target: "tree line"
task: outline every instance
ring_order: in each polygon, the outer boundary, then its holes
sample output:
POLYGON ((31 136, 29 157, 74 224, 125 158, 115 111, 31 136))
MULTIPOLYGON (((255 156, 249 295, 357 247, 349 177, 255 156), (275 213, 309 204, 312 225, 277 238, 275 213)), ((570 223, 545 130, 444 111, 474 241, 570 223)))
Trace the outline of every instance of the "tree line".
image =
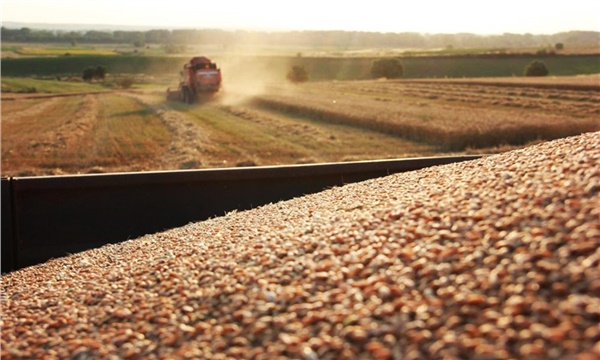
POLYGON ((67 31, 24 28, 16 29, 1 27, 2 42, 68 43, 73 44, 77 43, 130 44, 141 46, 148 44, 204 44, 228 46, 242 45, 301 46, 318 46, 344 48, 360 47, 395 48, 508 48, 553 46, 556 42, 570 46, 597 45, 600 41, 600 32, 590 31, 577 31, 563 32, 551 35, 517 34, 507 33, 499 35, 480 35, 468 33, 450 34, 426 34, 409 32, 392 33, 346 31, 296 31, 274 32, 248 31, 239 30, 233 31, 214 29, 181 29, 169 30, 163 29, 143 31, 67 31))

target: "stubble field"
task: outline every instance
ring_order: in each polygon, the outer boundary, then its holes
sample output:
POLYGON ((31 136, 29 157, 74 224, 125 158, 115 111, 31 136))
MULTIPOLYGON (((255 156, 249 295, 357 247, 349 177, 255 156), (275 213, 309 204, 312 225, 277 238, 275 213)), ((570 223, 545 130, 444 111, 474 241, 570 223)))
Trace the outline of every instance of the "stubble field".
POLYGON ((252 86, 230 83, 210 102, 191 105, 165 101, 163 90, 87 92, 56 96, 37 94, 2 94, 2 176, 29 176, 105 172, 166 170, 344 161, 473 153, 494 153, 541 141, 600 130, 600 75, 589 76, 536 79, 504 79, 436 81, 375 81, 312 82, 294 86, 282 84, 252 86))

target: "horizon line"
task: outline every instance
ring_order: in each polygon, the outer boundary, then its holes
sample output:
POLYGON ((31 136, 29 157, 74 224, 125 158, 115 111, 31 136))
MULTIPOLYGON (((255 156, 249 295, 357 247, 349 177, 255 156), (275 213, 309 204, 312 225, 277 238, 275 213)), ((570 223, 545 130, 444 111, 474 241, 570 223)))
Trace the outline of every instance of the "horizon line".
POLYGON ((434 32, 412 31, 353 30, 341 29, 293 29, 271 28, 243 27, 239 28, 223 26, 221 27, 203 27, 181 26, 130 25, 118 24, 107 24, 97 23, 91 24, 85 23, 43 22, 13 21, 6 21, 2 20, 2 27, 11 28, 5 24, 19 24, 30 25, 19 27, 21 28, 26 27, 39 30, 69 30, 57 28, 61 26, 72 27, 78 27, 78 30, 97 30, 100 28, 113 31, 125 28, 143 30, 210 30, 233 31, 275 32, 348 32, 394 34, 401 34, 406 33, 426 35, 433 35, 442 34, 446 35, 453 34, 467 34, 481 36, 500 36, 508 34, 513 35, 547 35, 545 36, 574 32, 587 32, 600 33, 598 30, 585 30, 577 29, 547 33, 516 32, 488 33, 481 33, 465 31, 455 32, 434 32), (52 29, 46 28, 41 28, 41 26, 52 26, 52 29))

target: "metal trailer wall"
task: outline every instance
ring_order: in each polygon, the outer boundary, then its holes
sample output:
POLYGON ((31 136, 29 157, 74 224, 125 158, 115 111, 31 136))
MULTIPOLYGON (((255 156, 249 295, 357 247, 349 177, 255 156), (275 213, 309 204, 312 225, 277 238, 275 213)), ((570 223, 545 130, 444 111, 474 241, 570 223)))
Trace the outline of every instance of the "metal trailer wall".
POLYGON ((1 234, 2 246, 1 271, 6 272, 44 262, 51 258, 59 257, 111 243, 115 243, 222 215, 233 210, 244 210, 320 191, 331 187, 431 166, 475 159, 480 156, 460 156, 325 164, 243 168, 216 169, 164 172, 124 173, 44 177, 11 178, 2 179, 1 188, 2 211, 1 234))
POLYGON ((16 268, 15 259, 16 261, 14 239, 12 229, 13 229, 12 202, 10 183, 9 179, 2 178, 0 183, 1 217, 0 225, 1 229, 0 236, 1 248, 0 252, 1 256, 0 260, 1 270, 3 272, 16 268))

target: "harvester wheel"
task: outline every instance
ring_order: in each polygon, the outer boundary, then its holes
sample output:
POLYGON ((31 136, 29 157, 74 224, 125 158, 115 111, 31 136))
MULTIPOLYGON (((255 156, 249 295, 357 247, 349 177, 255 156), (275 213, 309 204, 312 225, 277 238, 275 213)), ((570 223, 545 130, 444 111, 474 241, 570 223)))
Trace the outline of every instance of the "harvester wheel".
POLYGON ((193 95, 189 88, 185 88, 182 90, 183 96, 183 102, 187 104, 192 104, 194 99, 193 100, 193 95))
POLYGON ((172 91, 169 87, 166 92, 166 98, 168 101, 179 100, 181 96, 179 92, 180 91, 174 90, 172 91))

